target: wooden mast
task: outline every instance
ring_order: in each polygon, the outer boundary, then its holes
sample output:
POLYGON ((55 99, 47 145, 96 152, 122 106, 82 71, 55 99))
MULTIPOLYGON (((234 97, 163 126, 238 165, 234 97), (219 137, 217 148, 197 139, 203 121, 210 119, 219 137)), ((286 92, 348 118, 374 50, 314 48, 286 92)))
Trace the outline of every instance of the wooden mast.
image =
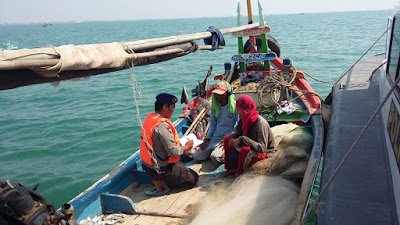
MULTIPOLYGON (((266 35, 264 32, 262 35, 261 33, 262 48, 262 52, 264 53, 268 53, 268 44, 267 40, 266 35)), ((258 0, 259 16, 259 27, 261 28, 265 26, 265 23, 262 11, 262 7, 259 1, 258 0)), ((269 71, 270 69, 270 65, 269 60, 265 60, 267 61, 264 61, 264 69, 265 71, 269 71)))
MULTIPOLYGON (((244 53, 243 38, 244 37, 239 36, 238 39, 238 50, 239 54, 243 54, 244 53)), ((240 3, 238 3, 237 12, 237 26, 241 26, 241 20, 240 7, 240 3)), ((240 72, 244 72, 245 70, 245 64, 244 62, 240 62, 239 64, 240 72)))
POLYGON ((248 24, 252 24, 253 22, 252 10, 251 5, 251 0, 247 0, 247 4, 248 18, 248 24))
MULTIPOLYGON (((249 41, 250 53, 256 53, 256 46, 257 48, 255 36, 249 36, 249 41)), ((247 0, 247 4, 248 18, 248 24, 252 24, 253 22, 252 8, 251 4, 251 0, 247 0)))

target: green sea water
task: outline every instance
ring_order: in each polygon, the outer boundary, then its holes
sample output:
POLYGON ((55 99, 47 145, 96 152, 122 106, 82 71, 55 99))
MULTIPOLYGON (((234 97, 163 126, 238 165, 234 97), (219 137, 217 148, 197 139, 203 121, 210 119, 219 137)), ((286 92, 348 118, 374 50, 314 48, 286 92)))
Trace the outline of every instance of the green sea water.
MULTIPOLYGON (((47 84, 33 85, 0 92, 0 180, 20 181, 30 188, 39 182, 38 192, 57 207, 73 198, 114 168, 137 150, 140 136, 140 125, 136 117, 137 111, 133 100, 132 81, 129 70, 96 76, 76 82, 64 81, 57 88, 47 84)), ((271 27, 270 35, 276 38, 281 46, 281 58, 289 57, 293 60, 296 67, 322 80, 332 80, 337 78, 361 56, 386 30, 387 18, 392 11, 379 11, 327 13, 319 13, 299 15, 265 15, 267 25, 271 27)), ((50 27, 43 27, 39 24, 19 25, 0 25, 0 44, 8 42, 21 48, 31 48, 72 44, 85 44, 129 41, 201 32, 212 26, 222 29, 236 26, 236 17, 212 18, 168 20, 99 22, 63 23, 54 24, 50 27)), ((237 52, 237 40, 229 35, 225 35, 227 47, 223 50, 195 52, 187 56, 162 63, 134 68, 133 73, 137 81, 141 120, 153 109, 156 93, 167 92, 180 96, 183 84, 190 91, 207 73, 209 65, 213 65, 212 76, 224 72, 224 62, 230 61, 230 57, 237 52)), ((306 78, 314 90, 324 98, 329 94, 332 84, 319 82, 306 78)), ((384 37, 367 55, 385 52, 386 41, 384 37)), ((177 118, 182 110, 178 104, 173 119, 177 118)))

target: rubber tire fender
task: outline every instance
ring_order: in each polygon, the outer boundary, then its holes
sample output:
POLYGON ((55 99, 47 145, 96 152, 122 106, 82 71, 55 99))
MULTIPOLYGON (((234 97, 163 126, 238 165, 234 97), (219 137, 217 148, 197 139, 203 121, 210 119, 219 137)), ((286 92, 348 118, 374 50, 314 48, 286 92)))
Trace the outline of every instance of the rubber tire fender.
MULTIPOLYGON (((279 43, 274 37, 267 35, 267 41, 269 50, 275 53, 276 53, 277 56, 280 57, 280 45, 279 43)), ((256 37, 256 41, 258 52, 262 52, 262 46, 261 37, 259 34, 258 36, 254 36, 256 37)), ((249 40, 247 40, 244 46, 244 53, 249 53, 250 51, 250 49, 249 40)))

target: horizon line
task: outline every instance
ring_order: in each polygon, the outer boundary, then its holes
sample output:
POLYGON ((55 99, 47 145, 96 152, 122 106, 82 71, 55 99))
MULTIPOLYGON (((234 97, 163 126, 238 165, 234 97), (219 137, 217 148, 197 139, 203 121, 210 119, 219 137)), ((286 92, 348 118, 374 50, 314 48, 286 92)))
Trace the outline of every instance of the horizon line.
MULTIPOLYGON (((165 18, 158 18, 152 19, 148 18, 140 19, 120 19, 106 20, 108 19, 103 20, 99 19, 89 20, 72 20, 48 21, 44 21, 24 22, 0 22, 0 25, 25 25, 34 24, 65 23, 72 23, 95 22, 111 22, 134 21, 144 21, 163 20, 167 20, 188 19, 192 19, 211 18, 209 19, 216 18, 225 18, 236 17, 236 15, 232 16, 216 16, 206 17, 208 16, 200 17, 187 17, 165 18)), ((361 10, 339 11, 330 11, 314 12, 310 12, 288 13, 276 13, 264 14, 264 16, 287 15, 296 15, 315 14, 336 13, 357 12, 380 11, 394 10, 389 8, 388 9, 366 10, 361 10)), ((252 16, 254 17, 258 17, 258 13, 252 16)))

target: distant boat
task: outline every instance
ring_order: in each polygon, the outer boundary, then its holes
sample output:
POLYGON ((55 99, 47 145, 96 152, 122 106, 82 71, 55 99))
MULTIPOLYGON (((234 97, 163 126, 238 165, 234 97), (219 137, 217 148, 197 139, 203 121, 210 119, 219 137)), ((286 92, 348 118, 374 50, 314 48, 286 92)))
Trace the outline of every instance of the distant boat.
POLYGON ((299 13, 299 15, 304 15, 306 13, 299 13))
POLYGON ((41 27, 52 27, 52 23, 45 23, 41 25, 43 26, 41 27))

